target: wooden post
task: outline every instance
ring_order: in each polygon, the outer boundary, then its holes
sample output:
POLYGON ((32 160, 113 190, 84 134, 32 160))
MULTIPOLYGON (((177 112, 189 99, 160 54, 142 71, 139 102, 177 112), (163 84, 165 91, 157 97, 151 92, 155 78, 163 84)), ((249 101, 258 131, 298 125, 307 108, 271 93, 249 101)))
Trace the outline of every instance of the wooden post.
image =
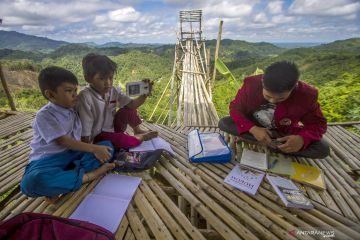
POLYGON ((11 95, 5 79, 5 78, 1 64, 0 62, 0 77, 2 84, 4 90, 8 100, 10 107, 12 111, 16 111, 16 109, 13 99, 11 95))
POLYGON ((205 81, 206 85, 210 98, 211 100, 212 98, 211 82, 210 80, 210 70, 211 72, 210 67, 211 57, 210 52, 210 48, 207 48, 206 51, 207 57, 206 66, 207 70, 206 75, 206 79, 205 81))
MULTIPOLYGON (((173 72, 171 78, 171 85, 170 102, 170 109, 168 119, 168 126, 170 126, 172 122, 173 106, 173 101, 175 93, 174 92, 174 80, 176 76, 176 71, 178 66, 177 65, 177 48, 175 44, 175 55, 174 59, 173 72)), ((178 44, 180 44, 179 42, 178 44)))
POLYGON ((213 71, 212 82, 214 82, 216 77, 216 66, 215 64, 218 57, 218 54, 220 46, 222 30, 223 21, 221 19, 219 25, 219 29, 218 36, 216 46, 214 60, 214 69, 213 71))

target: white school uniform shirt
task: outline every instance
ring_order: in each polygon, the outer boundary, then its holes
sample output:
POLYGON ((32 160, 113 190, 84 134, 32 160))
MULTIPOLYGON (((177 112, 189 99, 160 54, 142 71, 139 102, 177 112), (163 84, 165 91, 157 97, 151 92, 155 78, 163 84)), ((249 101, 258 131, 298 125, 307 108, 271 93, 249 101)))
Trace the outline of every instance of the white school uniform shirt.
POLYGON ((67 148, 56 143, 56 139, 62 136, 67 135, 71 137, 76 140, 80 140, 81 136, 81 124, 80 119, 77 113, 74 109, 70 108, 64 108, 50 102, 38 111, 34 120, 32 124, 33 132, 33 136, 32 140, 30 144, 31 151, 29 157, 29 162, 41 159, 48 156, 68 150, 67 148))
POLYGON ((114 132, 114 125, 113 123, 116 112, 116 107, 122 108, 131 102, 131 98, 130 98, 123 93, 120 88, 111 87, 113 88, 106 94, 104 98, 97 92, 89 86, 87 86, 79 93, 77 106, 76 106, 82 125, 82 136, 90 137, 91 142, 96 136, 102 132, 114 132))

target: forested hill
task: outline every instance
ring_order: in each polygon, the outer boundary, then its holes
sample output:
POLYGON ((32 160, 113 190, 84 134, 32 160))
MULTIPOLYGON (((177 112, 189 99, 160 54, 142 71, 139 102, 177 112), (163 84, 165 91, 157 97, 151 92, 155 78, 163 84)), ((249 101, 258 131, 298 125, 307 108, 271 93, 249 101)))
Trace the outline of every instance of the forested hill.
POLYGON ((344 51, 351 52, 360 53, 360 38, 350 38, 352 39, 341 40, 335 41, 331 43, 325 44, 315 47, 317 49, 329 51, 344 51))
MULTIPOLYGON (((234 74, 237 80, 236 82, 229 82, 218 74, 214 89, 213 100, 220 116, 228 115, 228 103, 233 99, 245 76, 254 74, 256 70, 264 69, 273 62, 281 60, 293 61, 299 66, 301 73, 301 79, 313 85, 319 89, 319 97, 324 113, 329 121, 341 121, 360 120, 360 105, 359 101, 360 89, 360 38, 356 38, 334 42, 311 48, 301 48, 289 49, 281 48, 269 43, 251 43, 243 41, 226 39, 222 40, 219 56, 226 64, 234 74)), ((149 116, 171 75, 174 58, 174 45, 154 45, 148 46, 138 45, 134 47, 115 47, 115 43, 107 45, 108 47, 88 43, 86 44, 65 44, 47 53, 36 51, 25 51, 9 49, 0 49, 0 60, 5 68, 8 81, 14 92, 16 103, 19 109, 35 111, 46 102, 36 88, 36 77, 41 68, 52 65, 61 66, 75 73, 81 84, 85 84, 81 67, 81 58, 89 52, 95 52, 108 55, 116 62, 119 67, 115 79, 115 84, 123 85, 128 81, 139 80, 146 77, 156 80, 155 91, 152 97, 140 111, 145 119, 149 116), (15 78, 20 77, 27 80, 22 81, 15 78)), ((209 40, 204 44, 211 49, 213 54, 216 40, 209 40)), ((0 87, 0 106, 7 106, 6 100, 0 87)))
POLYGON ((49 52, 63 45, 69 44, 69 43, 62 41, 51 40, 51 39, 29 35, 24 34, 13 31, 4 31, 0 30, 0 48, 4 48, 16 50, 28 51, 32 51, 49 52))

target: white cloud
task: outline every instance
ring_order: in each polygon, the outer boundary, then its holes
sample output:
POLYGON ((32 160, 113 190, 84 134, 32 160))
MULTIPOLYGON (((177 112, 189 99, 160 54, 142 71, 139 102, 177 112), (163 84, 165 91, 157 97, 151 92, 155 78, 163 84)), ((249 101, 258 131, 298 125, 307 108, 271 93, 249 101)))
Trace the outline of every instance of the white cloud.
POLYGON ((109 41, 134 42, 175 42, 176 38, 175 31, 179 31, 179 22, 178 15, 180 10, 203 9, 203 36, 209 39, 216 38, 220 19, 224 20, 223 31, 223 38, 231 38, 256 41, 267 41, 275 39, 291 39, 311 41, 311 40, 343 38, 351 36, 360 36, 359 22, 360 0, 352 0, 294 0, 289 9, 285 8, 288 1, 280 0, 199 0, 195 1, 187 0, 127 0, 121 1, 107 0, 0 0, 0 17, 4 19, 0 29, 13 30, 55 39, 75 42, 88 41, 105 42, 109 41))
POLYGON ((268 19, 265 13, 263 12, 256 14, 253 20, 255 23, 264 23, 268 22, 268 19))
POLYGON ((253 7, 256 3, 256 1, 240 1, 236 3, 229 1, 211 1, 211 3, 209 3, 205 6, 203 8, 203 13, 207 15, 226 18, 237 18, 250 15, 253 9, 253 7))
POLYGON ((278 16, 273 16, 272 19, 271 19, 274 24, 282 24, 292 22, 297 18, 291 16, 277 15, 278 16))
POLYGON ((82 0, 70 2, 66 1, 60 2, 38 1, 23 0, 13 1, 5 0, 0 3, 0 14, 6 24, 11 26, 28 25, 47 25, 50 21, 57 24, 68 23, 74 23, 84 21, 90 19, 96 12, 108 9, 112 9, 120 4, 111 3, 110 1, 102 2, 98 0, 88 1, 82 0))
POLYGON ((360 11, 360 2, 351 0, 329 0, 325 2, 321 0, 295 0, 289 8, 289 12, 293 14, 302 15, 306 15, 329 16, 344 16, 354 14, 360 11))
POLYGON ((55 28, 56 27, 51 25, 43 26, 39 26, 29 25, 25 25, 21 27, 23 28, 22 29, 26 31, 30 31, 43 32, 53 31, 55 28))
POLYGON ((270 12, 268 13, 274 14, 278 14, 282 13, 282 9, 283 3, 282 1, 272 1, 274 2, 269 2, 269 4, 268 4, 266 9, 270 12))
POLYGON ((113 21, 120 22, 126 22, 124 23, 131 22, 135 22, 139 19, 140 15, 140 13, 136 11, 135 10, 133 7, 126 7, 124 8, 109 12, 109 19, 113 21))

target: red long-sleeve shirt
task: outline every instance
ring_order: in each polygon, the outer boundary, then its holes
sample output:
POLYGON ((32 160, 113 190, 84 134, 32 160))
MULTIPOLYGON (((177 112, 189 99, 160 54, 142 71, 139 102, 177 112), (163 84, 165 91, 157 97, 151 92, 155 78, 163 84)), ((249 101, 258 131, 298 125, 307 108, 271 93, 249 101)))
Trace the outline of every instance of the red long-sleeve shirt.
MULTIPOLYGON (((320 106, 317 100, 318 96, 317 90, 311 86, 299 80, 297 85, 286 100, 277 104, 274 114, 274 120, 277 131, 287 135, 299 135, 303 137, 304 141, 303 149, 305 149, 311 142, 320 140, 327 129, 327 123, 321 111, 320 106), (300 121, 303 126, 298 125, 300 121)), ((252 116, 255 111, 259 109, 261 105, 268 103, 263 96, 262 91, 262 75, 258 75, 245 78, 242 86, 238 92, 234 100, 229 105, 230 115, 234 121, 240 134, 249 131, 255 124, 252 116)))

